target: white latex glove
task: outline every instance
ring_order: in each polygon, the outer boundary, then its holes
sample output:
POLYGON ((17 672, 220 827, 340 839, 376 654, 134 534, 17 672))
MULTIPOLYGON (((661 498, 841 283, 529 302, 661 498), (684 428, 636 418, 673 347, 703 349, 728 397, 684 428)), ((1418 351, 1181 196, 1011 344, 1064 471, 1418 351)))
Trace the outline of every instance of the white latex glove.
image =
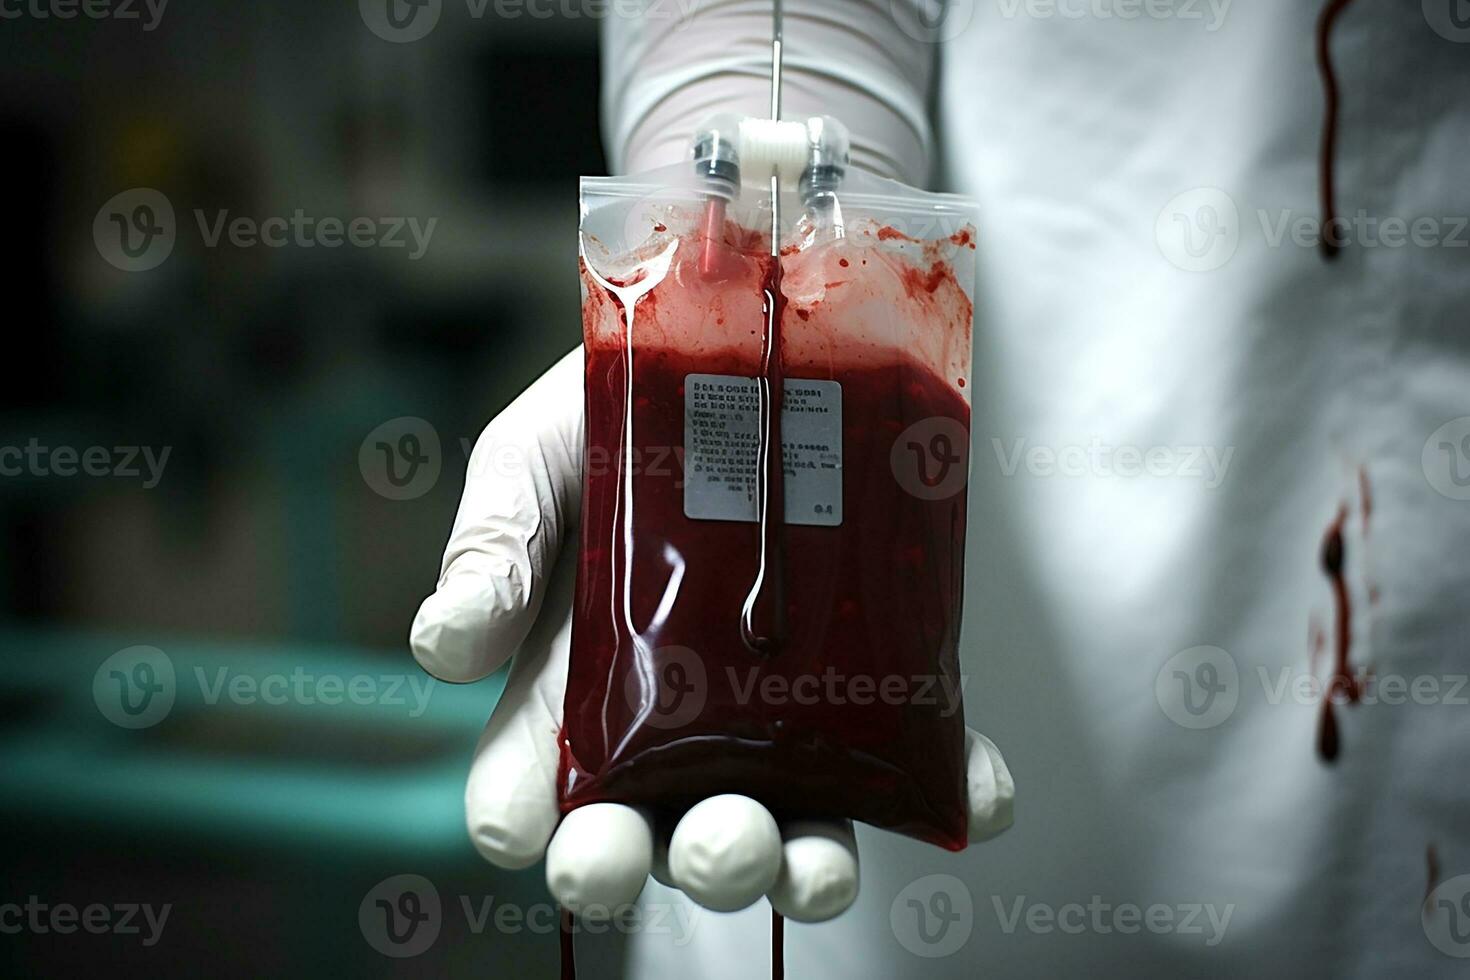
MULTIPOLYGON (((650 872, 713 911, 735 911, 767 895, 775 909, 795 921, 818 922, 837 916, 853 902, 858 890, 858 857, 850 821, 803 822, 781 827, 764 807, 750 798, 728 795, 711 798, 687 810, 667 841, 657 841, 647 813, 620 804, 589 804, 560 819, 557 799, 558 741, 568 669, 575 560, 575 528, 580 509, 583 426, 583 359, 580 347, 561 360, 484 429, 470 458, 466 485, 435 592, 424 601, 411 628, 411 646, 423 669, 444 681, 467 682, 486 677, 517 652, 504 693, 477 746, 466 790, 466 819, 474 845, 490 862, 510 870, 527 867, 546 854, 548 887, 560 903, 587 916, 636 900, 650 872)), ((1014 785, 996 746, 970 730, 967 739, 970 840, 986 840, 1011 825, 1014 785)))

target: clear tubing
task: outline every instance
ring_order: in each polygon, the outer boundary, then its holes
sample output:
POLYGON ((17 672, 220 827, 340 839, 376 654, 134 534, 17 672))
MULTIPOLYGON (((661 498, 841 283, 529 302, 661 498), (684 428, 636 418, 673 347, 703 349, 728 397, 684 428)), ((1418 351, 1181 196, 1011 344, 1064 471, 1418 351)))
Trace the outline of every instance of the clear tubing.
POLYGON ((701 276, 707 279, 716 277, 720 270, 720 258, 719 247, 723 240, 723 233, 726 216, 727 203, 723 197, 712 195, 707 199, 701 218, 700 236, 701 242, 698 268, 701 276))
POLYGON ((720 273, 720 247, 724 240, 724 229, 728 202, 737 194, 740 180, 739 151, 739 118, 729 114, 721 114, 707 121, 696 135, 693 150, 695 170, 707 190, 705 207, 701 215, 698 233, 700 239, 699 272, 703 278, 716 278, 720 273))
MULTIPOLYGON (((783 28, 782 0, 773 0, 771 82, 771 120, 778 123, 781 115, 781 91, 783 28)), ((779 263, 780 251, 780 214, 779 174, 774 168, 770 178, 771 194, 771 212, 772 230, 770 252, 774 262, 779 263)))
MULTIPOLYGON (((763 338, 762 373, 758 379, 760 395, 760 436, 758 445, 756 491, 760 538, 758 572, 742 608, 741 635, 746 648, 759 655, 769 657, 777 652, 785 636, 784 512, 785 502, 781 418, 784 384, 782 358, 781 323, 784 301, 781 291, 780 171, 773 167, 770 179, 771 234, 769 271, 764 282, 765 329, 763 338)), ((782 0, 773 0, 771 88, 771 120, 779 122, 781 107, 782 26, 782 0)))
POLYGON ((832 117, 818 116, 808 119, 808 161, 799 183, 799 193, 813 228, 813 243, 835 240, 846 236, 837 190, 845 177, 850 158, 850 140, 846 128, 832 117))

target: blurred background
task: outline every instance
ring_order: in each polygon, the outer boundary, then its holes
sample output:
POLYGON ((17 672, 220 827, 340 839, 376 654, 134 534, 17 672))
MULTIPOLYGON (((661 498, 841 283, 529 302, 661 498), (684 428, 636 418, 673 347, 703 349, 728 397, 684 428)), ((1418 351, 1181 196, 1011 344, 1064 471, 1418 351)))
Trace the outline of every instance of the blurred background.
MULTIPOLYGON (((432 589, 471 446, 482 425, 579 337, 575 252, 578 174, 605 172, 597 126, 597 21, 586 9, 408 0, 284 3, 7 0, 0 17, 0 154, 12 233, 3 238, 11 365, 0 391, 0 603, 3 849, 4 896, 43 925, 0 936, 6 975, 273 974, 545 976, 555 973, 558 936, 535 916, 519 928, 486 927, 486 907, 549 903, 539 869, 508 875, 481 862, 464 836, 461 795, 471 748, 499 692, 499 678, 460 688, 428 683, 407 654, 405 635, 418 601, 432 589), (359 916, 383 880, 404 873, 426 878, 443 907, 438 941, 412 959, 391 958, 359 916), (99 904, 115 928, 97 935, 84 924, 99 904), (157 942, 141 906, 169 915, 157 942)), ((578 938, 579 960, 608 976, 618 960, 617 935, 578 938)))

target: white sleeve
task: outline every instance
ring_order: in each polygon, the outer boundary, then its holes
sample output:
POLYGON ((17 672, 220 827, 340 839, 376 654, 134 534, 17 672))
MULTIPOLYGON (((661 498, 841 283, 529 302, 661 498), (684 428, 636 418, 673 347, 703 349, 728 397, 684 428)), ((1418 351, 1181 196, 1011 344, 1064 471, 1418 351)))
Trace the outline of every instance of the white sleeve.
MULTIPOLYGON (((602 127, 613 172, 639 171, 686 159, 695 127, 716 111, 764 116, 769 114, 772 0, 613 0, 602 34, 602 127)), ((926 106, 937 46, 907 34, 893 14, 896 7, 934 0, 785 0, 784 9, 783 118, 798 119, 817 114, 833 114, 851 130, 853 165, 920 186, 929 175, 931 132, 926 106)))

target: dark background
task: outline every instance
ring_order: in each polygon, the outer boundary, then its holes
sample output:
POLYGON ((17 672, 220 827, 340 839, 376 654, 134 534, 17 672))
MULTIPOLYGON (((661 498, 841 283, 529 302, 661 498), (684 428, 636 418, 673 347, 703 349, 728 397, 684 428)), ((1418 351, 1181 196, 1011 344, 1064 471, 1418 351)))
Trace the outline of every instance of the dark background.
MULTIPOLYGON (((467 447, 496 411, 578 339, 575 239, 578 174, 605 172, 597 126, 597 17, 573 7, 548 15, 447 0, 426 38, 394 44, 373 32, 357 2, 173 0, 158 19, 139 3, 130 18, 58 17, 66 0, 7 0, 0 23, 0 162, 8 229, 1 245, 8 306, 0 447, 90 448, 145 447, 170 454, 156 487, 116 465, 100 476, 29 464, 1 478, 0 717, 4 881, 0 902, 172 904, 162 938, 27 930, 0 933, 4 974, 249 975, 436 973, 540 977, 555 969, 556 936, 469 930, 458 899, 549 902, 539 869, 511 876, 480 862, 464 836, 461 796, 470 753, 499 683, 435 688, 421 717, 401 706, 208 700, 195 676, 288 674, 423 682, 404 640, 417 603, 431 588, 462 483, 467 447), (194 214, 289 218, 298 208, 313 218, 438 218, 422 259, 404 249, 208 245, 194 214), (444 903, 442 936, 426 954, 396 961, 371 948, 358 924, 359 904, 381 879, 404 872, 429 878, 444 903), (158 724, 132 731, 107 720, 92 689, 106 659, 138 644, 160 649, 177 671, 177 703, 158 724), (176 246, 156 269, 129 273, 106 261, 93 222, 113 196, 138 187, 162 192, 176 212, 176 246), (360 461, 370 432, 400 417, 420 418, 439 436, 440 477, 409 499, 391 499, 360 461)), ((588 942, 585 955, 613 957, 615 944, 588 942)))

